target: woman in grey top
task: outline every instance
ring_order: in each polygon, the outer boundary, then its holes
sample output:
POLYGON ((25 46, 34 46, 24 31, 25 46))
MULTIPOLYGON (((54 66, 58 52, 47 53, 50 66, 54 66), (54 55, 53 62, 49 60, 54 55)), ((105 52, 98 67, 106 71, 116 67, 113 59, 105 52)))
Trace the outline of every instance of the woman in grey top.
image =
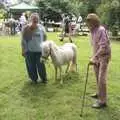
POLYGON ((33 13, 30 18, 31 23, 27 25, 23 28, 22 35, 22 43, 21 41, 22 49, 22 56, 26 57, 25 58, 25 61, 28 74, 30 78, 33 82, 37 83, 38 77, 39 75, 40 77, 41 78, 43 83, 46 83, 47 81, 46 73, 46 69, 44 63, 40 62, 41 54, 41 48, 40 46, 42 42, 46 40, 46 35, 45 28, 40 24, 38 24, 39 20, 39 17, 37 13, 33 13))

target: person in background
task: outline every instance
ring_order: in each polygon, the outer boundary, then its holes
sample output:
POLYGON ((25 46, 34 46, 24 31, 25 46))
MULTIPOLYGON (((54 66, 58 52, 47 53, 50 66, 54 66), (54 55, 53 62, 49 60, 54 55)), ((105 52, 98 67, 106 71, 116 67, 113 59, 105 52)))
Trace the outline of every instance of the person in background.
POLYGON ((16 31, 15 29, 17 25, 16 26, 16 21, 11 14, 11 18, 9 19, 10 25, 10 30, 11 28, 10 32, 11 30, 11 35, 15 35, 16 31))
POLYGON ((62 37, 64 33, 65 27, 65 16, 67 16, 63 13, 62 15, 61 13, 61 20, 62 18, 61 23, 61 27, 62 29, 60 34, 59 37, 62 37))
POLYGON ((109 41, 107 32, 105 28, 101 25, 100 24, 100 19, 96 14, 92 13, 91 13, 87 15, 86 21, 87 25, 90 30, 92 39, 91 41, 93 50, 93 55, 91 59, 90 60, 90 65, 91 63, 94 67, 94 69, 96 77, 97 89, 96 94, 91 96, 92 97, 97 99, 97 102, 91 106, 94 108, 103 108, 107 106, 107 90, 106 85, 107 80, 106 76, 107 78, 107 74, 108 70, 107 72, 109 62, 111 57, 111 52, 110 41, 109 41))
POLYGON ((44 25, 46 32, 47 30, 47 18, 45 18, 44 21, 44 25))
POLYGON ((69 37, 69 41, 72 42, 71 33, 72 33, 71 22, 69 16, 65 15, 64 24, 64 30, 63 28, 64 32, 63 30, 63 35, 61 36, 60 41, 63 41, 65 36, 68 36, 69 37))
POLYGON ((79 29, 81 29, 81 24, 83 20, 81 15, 79 13, 79 16, 77 22, 79 25, 79 29))
POLYGON ((82 27, 81 26, 82 22, 82 18, 80 14, 79 14, 76 24, 75 28, 73 32, 76 36, 77 33, 79 36, 79 31, 82 31, 82 27))
POLYGON ((74 23, 76 23, 77 19, 77 17, 73 14, 72 13, 72 18, 71 18, 74 23))
POLYGON ((27 22, 26 18, 25 13, 22 13, 22 14, 19 19, 20 23, 20 32, 24 26, 27 22))
POLYGON ((37 13, 32 13, 31 17, 30 18, 31 23, 27 25, 23 28, 22 35, 22 39, 21 43, 22 47, 22 56, 24 56, 27 70, 29 78, 34 82, 37 83, 38 81, 38 75, 41 78, 43 83, 47 83, 46 69, 44 63, 40 61, 41 55, 41 48, 40 46, 42 42, 46 40, 46 35, 45 28, 40 24, 39 23, 39 17, 37 13))
POLYGON ((73 14, 72 13, 71 20, 71 34, 74 36, 76 33, 76 29, 77 23, 76 25, 77 21, 77 17, 73 14))

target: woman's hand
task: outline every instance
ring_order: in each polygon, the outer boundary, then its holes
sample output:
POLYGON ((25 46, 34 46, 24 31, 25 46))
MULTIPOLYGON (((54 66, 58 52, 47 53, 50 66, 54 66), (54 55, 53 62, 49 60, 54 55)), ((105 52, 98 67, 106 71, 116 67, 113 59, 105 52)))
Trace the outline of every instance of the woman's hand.
POLYGON ((98 61, 94 58, 96 57, 92 57, 89 62, 89 64, 93 65, 97 65, 98 61))
POLYGON ((25 53, 22 49, 22 56, 25 57, 25 53))

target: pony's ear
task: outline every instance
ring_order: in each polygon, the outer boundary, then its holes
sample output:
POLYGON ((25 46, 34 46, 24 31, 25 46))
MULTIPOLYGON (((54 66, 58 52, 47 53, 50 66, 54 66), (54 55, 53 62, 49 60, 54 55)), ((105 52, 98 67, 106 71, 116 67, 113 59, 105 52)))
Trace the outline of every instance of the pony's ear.
POLYGON ((52 48, 53 41, 50 41, 49 43, 49 47, 52 48))

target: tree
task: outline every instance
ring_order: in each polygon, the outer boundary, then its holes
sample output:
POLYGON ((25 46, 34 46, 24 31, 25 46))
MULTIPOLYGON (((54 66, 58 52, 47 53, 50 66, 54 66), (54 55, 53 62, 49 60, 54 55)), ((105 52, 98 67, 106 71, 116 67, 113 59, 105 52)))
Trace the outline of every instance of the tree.
POLYGON ((111 0, 107 1, 109 0, 102 0, 102 2, 100 6, 98 7, 97 12, 101 17, 101 19, 102 23, 108 25, 109 29, 112 31, 113 35, 117 35, 119 30, 120 30, 120 6, 119 1, 114 0, 113 1, 111 0), (116 1, 117 3, 114 2, 116 1))
POLYGON ((69 0, 62 0, 64 1, 56 0, 41 0, 37 2, 37 6, 38 5, 40 9, 41 17, 42 19, 46 18, 51 19, 57 21, 59 21, 61 19, 60 14, 65 13, 71 13, 71 7, 69 3, 69 0))

